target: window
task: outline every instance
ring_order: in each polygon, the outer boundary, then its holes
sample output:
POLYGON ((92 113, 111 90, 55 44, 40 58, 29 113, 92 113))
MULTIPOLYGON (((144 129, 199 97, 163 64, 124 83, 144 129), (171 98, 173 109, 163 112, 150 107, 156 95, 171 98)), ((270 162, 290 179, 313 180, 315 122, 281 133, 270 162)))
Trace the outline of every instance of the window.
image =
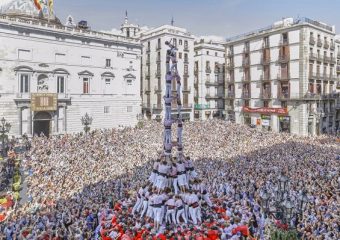
POLYGON ((264 101, 263 103, 263 107, 264 107, 268 108, 269 106, 269 101, 264 101))
POLYGON ((89 92, 89 78, 83 78, 83 94, 88 94, 89 92))
POLYGON ((182 59, 182 53, 179 53, 179 59, 182 59))
POLYGON ((127 112, 132 112, 133 108, 132 106, 127 106, 127 112))
POLYGON ((21 60, 31 60, 32 58, 31 51, 29 50, 19 49, 18 52, 18 59, 21 60))
POLYGON ((216 58, 218 55, 218 53, 216 51, 215 54, 216 58))
POLYGON ((173 44, 176 48, 177 46, 177 39, 175 38, 173 38, 173 44))
POLYGON ((110 113, 110 107, 108 106, 104 106, 104 113, 106 114, 110 113))
POLYGON ((182 40, 180 38, 179 43, 179 45, 182 45, 182 40))
POLYGON ((184 65, 184 74, 188 74, 188 65, 184 65))
POLYGON ((29 93, 30 88, 29 87, 30 82, 29 79, 29 75, 27 74, 21 74, 20 77, 20 93, 29 93))
POLYGON ((109 79, 105 79, 105 85, 107 86, 111 84, 111 79, 107 78, 109 79))
POLYGON ((127 79, 127 85, 132 85, 132 79, 127 79))
POLYGON ((64 93, 65 91, 65 80, 64 76, 58 76, 57 79, 57 93, 64 93))
POLYGON ((209 55, 209 51, 206 51, 206 55, 209 55))
POLYGON ((111 67, 111 59, 106 59, 106 67, 111 67))
POLYGON ((90 59, 92 59, 88 56, 82 56, 81 59, 81 64, 84 65, 90 65, 90 59))
POLYGON ((57 53, 55 55, 55 62, 60 63, 65 63, 66 61, 66 55, 65 54, 57 53))

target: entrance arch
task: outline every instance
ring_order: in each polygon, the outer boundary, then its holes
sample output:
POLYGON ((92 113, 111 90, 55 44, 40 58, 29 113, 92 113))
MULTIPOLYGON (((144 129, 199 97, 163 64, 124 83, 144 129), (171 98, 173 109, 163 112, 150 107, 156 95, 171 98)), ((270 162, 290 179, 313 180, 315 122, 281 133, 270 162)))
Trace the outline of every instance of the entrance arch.
POLYGON ((38 112, 34 115, 34 119, 33 130, 34 135, 39 135, 39 137, 42 133, 47 137, 49 137, 50 133, 51 123, 52 117, 50 113, 46 112, 38 112))

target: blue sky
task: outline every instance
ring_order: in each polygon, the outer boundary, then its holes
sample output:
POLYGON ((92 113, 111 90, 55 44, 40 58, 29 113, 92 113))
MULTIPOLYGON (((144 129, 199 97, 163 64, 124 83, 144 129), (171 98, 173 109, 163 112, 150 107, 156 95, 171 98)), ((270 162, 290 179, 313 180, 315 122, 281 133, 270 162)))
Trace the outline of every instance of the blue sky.
POLYGON ((124 18, 125 10, 128 10, 129 20, 136 23, 153 27, 165 24, 169 24, 173 15, 176 26, 185 27, 192 33, 198 36, 207 35, 216 35, 224 37, 228 37, 267 26, 274 22, 286 17, 308 17, 328 24, 337 26, 337 33, 340 33, 340 0, 171 0, 167 1, 163 0, 55 0, 55 11, 58 17, 64 22, 68 14, 72 15, 76 21, 83 20, 87 20, 93 29, 102 30, 108 30, 119 27, 124 18))

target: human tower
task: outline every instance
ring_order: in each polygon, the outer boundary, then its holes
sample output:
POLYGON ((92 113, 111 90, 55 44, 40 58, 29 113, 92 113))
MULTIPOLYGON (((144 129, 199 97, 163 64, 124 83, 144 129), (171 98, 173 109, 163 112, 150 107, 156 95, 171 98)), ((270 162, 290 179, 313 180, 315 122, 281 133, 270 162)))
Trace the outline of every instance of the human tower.
POLYGON ((166 86, 164 99, 165 105, 163 151, 160 152, 158 159, 154 162, 152 172, 147 183, 138 190, 137 196, 137 200, 132 210, 134 215, 143 218, 153 219, 154 227, 156 231, 162 226, 171 224, 178 225, 190 223, 196 225, 202 223, 202 210, 201 206, 205 203, 211 207, 212 205, 206 188, 198 176, 194 168, 193 163, 190 157, 185 157, 183 153, 183 142, 182 138, 183 134, 182 104, 181 97, 181 79, 178 73, 176 53, 177 49, 174 45, 167 41, 165 44, 169 47, 166 58, 166 86), (172 130, 172 126, 177 123, 177 141, 173 141, 172 130), (173 103, 177 103, 177 117, 172 117, 171 111, 173 103), (177 145, 177 152, 173 155, 173 148, 177 145), (175 84, 177 89, 172 89, 175 84), (171 92, 176 92, 175 96, 171 92))

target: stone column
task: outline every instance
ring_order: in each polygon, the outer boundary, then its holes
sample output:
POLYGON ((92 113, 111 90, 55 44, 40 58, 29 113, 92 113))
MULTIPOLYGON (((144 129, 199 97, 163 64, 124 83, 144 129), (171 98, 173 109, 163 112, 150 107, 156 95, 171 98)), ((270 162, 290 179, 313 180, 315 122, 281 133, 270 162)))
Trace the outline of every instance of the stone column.
POLYGON ((20 107, 17 109, 18 113, 18 133, 21 137, 22 133, 22 108, 20 107))
POLYGON ((29 107, 28 116, 28 130, 27 134, 32 136, 33 132, 32 134, 32 112, 30 108, 29 107))
POLYGON ((63 129, 66 134, 67 130, 67 106, 65 106, 64 109, 64 117, 63 121, 64 125, 63 123, 64 126, 64 129, 63 129))

